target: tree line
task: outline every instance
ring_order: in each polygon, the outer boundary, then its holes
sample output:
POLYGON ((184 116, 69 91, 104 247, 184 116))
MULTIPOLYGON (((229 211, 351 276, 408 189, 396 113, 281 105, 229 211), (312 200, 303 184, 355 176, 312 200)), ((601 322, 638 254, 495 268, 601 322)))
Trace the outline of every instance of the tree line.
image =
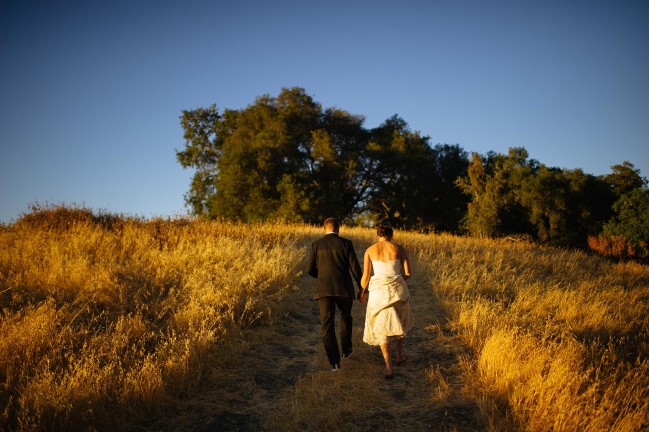
POLYGON ((490 152, 484 155, 470 154, 457 144, 430 144, 430 138, 410 129, 406 121, 395 115, 373 129, 364 128, 364 117, 336 108, 324 108, 301 88, 283 88, 277 97, 262 95, 244 109, 219 111, 216 106, 182 111, 181 124, 184 130, 185 148, 175 153, 181 166, 196 169, 184 201, 195 215, 248 222, 278 220, 319 224, 326 216, 335 215, 349 223, 371 225, 383 221, 400 228, 427 231, 443 231, 493 237, 507 235, 527 236, 541 242, 559 246, 584 247, 591 238, 603 242, 622 238, 628 249, 646 252, 649 238, 649 200, 647 181, 630 162, 614 165, 610 174, 596 177, 581 170, 550 167, 530 158, 524 147, 510 148, 507 155, 490 152))

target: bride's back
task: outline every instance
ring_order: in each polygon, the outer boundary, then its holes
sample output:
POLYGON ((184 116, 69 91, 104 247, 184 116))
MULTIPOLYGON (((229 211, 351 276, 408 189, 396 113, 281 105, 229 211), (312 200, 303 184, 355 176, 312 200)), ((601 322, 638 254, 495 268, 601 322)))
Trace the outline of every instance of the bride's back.
POLYGON ((388 241, 385 241, 377 243, 370 248, 369 253, 370 259, 379 261, 388 262, 394 260, 401 259, 401 248, 395 243, 388 241))

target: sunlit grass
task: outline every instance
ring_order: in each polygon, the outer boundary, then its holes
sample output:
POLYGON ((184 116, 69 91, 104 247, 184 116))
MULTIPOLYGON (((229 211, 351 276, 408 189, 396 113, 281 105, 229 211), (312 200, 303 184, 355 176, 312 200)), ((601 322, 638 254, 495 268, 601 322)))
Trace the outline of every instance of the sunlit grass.
POLYGON ((474 350, 474 358, 465 365, 467 391, 475 396, 491 430, 603 430, 632 431, 647 427, 649 407, 649 332, 649 268, 635 263, 615 263, 578 252, 550 249, 528 244, 438 236, 434 241, 421 240, 415 235, 413 245, 420 267, 429 272, 429 280, 433 288, 442 295, 451 310, 453 325, 474 350))
POLYGON ((0 398, 2 422, 12 428, 31 429, 102 423, 129 428, 111 415, 118 412, 130 413, 129 419, 133 420, 161 410, 167 396, 188 396, 198 384, 211 346, 227 340, 228 332, 254 324, 263 318, 270 304, 285 295, 291 287, 304 252, 292 228, 283 224, 245 225, 202 221, 113 219, 110 226, 82 211, 60 208, 41 210, 1 230, 0 237, 0 282, 2 317, 0 324, 0 398))
MULTIPOLYGON (((193 398, 209 370, 211 383, 218 382, 218 371, 211 366, 215 348, 226 346, 244 330, 270 326, 286 309, 286 295, 293 293, 304 263, 306 246, 322 233, 319 227, 273 223, 251 225, 197 220, 146 220, 93 213, 84 209, 38 208, 11 225, 0 226, 0 425, 10 430, 132 429, 163 412, 174 400, 193 398)), ((457 365, 463 380, 462 397, 477 404, 484 426, 490 430, 563 431, 635 431, 649 426, 649 345, 649 268, 640 264, 611 262, 579 252, 545 248, 533 244, 396 231, 395 239, 406 247, 412 260, 419 315, 426 313, 421 297, 442 299, 445 323, 469 350, 457 365)), ((330 402, 346 384, 317 374, 301 376, 295 383, 294 398, 288 401, 290 417, 271 420, 285 430, 302 427, 318 429, 312 411, 327 404, 338 413, 361 416, 368 409, 347 397, 330 402)), ((451 383, 434 358, 424 372, 431 408, 447 400, 458 383, 451 383)), ((359 256, 375 238, 373 229, 345 227, 343 235, 354 240, 359 256)), ((369 395, 376 379, 365 373, 353 378, 354 385, 369 395)))

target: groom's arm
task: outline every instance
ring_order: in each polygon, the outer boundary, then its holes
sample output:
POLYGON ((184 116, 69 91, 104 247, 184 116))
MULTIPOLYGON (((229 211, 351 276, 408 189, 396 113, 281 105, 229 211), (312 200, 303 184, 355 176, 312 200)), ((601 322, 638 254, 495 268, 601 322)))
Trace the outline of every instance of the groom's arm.
POLYGON ((349 243, 348 258, 351 273, 360 291, 361 287, 361 279, 363 273, 359 263, 352 242, 349 243))
POLYGON ((307 271, 308 274, 313 277, 316 278, 318 277, 318 272, 316 256, 315 248, 313 244, 312 244, 309 250, 308 258, 307 271))

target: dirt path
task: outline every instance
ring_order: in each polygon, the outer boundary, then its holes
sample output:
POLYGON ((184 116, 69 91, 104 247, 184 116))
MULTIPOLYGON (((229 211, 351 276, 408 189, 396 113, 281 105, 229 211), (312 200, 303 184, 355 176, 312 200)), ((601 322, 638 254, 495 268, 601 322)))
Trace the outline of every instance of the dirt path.
POLYGON ((343 361, 341 372, 334 373, 329 370, 319 334, 319 321, 317 303, 311 300, 314 280, 303 275, 297 282, 300 289, 288 299, 285 314, 269 325, 246 330, 238 344, 223 351, 215 360, 216 364, 206 371, 205 386, 190 400, 182 401, 167 413, 167 417, 150 425, 152 430, 192 430, 202 432, 218 431, 335 430, 373 431, 377 428, 414 431, 484 431, 479 422, 476 404, 463 395, 459 361, 465 352, 448 327, 445 310, 429 288, 422 285, 414 278, 409 282, 417 327, 408 335, 403 348, 409 360, 395 370, 395 379, 387 381, 383 378, 384 366, 380 350, 362 343, 365 306, 356 302, 353 309, 354 323, 353 340, 355 351, 351 358, 343 361))

